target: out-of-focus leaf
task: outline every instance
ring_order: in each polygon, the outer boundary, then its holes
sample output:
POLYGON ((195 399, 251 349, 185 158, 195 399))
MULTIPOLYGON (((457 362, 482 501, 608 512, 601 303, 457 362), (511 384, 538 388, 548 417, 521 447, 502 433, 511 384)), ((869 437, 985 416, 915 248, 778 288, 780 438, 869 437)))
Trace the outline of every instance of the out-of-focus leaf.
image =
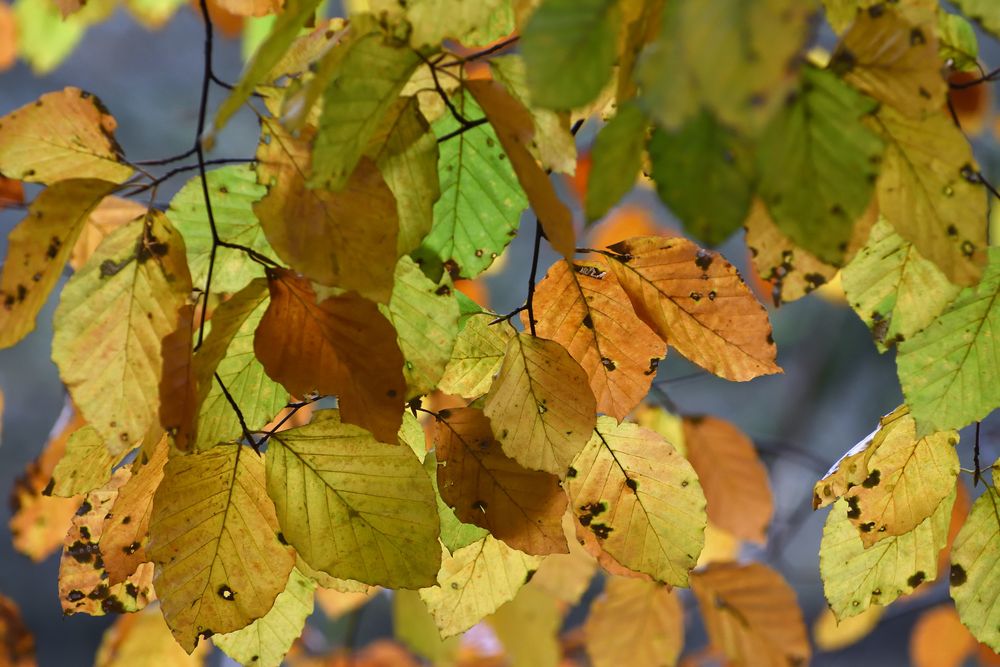
POLYGON ((986 490, 976 501, 952 548, 950 583, 950 592, 962 622, 977 640, 985 644, 995 651, 1000 653, 1000 607, 997 603, 1000 594, 1000 493, 995 486, 987 486, 986 490))
POLYGON ((838 621, 834 614, 829 608, 825 608, 813 624, 813 638, 818 649, 829 652, 841 650, 857 643, 873 632, 882 616, 885 608, 877 605, 870 607, 861 613, 838 621))
POLYGON ((158 608, 148 608, 140 612, 121 615, 109 629, 105 632, 95 659, 95 667, 200 667, 204 664, 205 652, 205 644, 190 655, 174 640, 158 608))
POLYGON ((517 595, 486 619, 506 650, 511 667, 558 667, 562 656, 559 636, 563 620, 563 614, 559 602, 530 583, 518 591, 517 595))
POLYGON ((971 24, 962 16, 945 12, 940 12, 938 18, 939 58, 946 63, 950 62, 952 67, 958 71, 971 72, 978 72, 978 57, 979 49, 975 31, 971 24))
POLYGON ((143 204, 115 196, 109 196, 104 198, 90 214, 73 248, 69 258, 69 265, 76 271, 80 270, 94 253, 106 237, 119 228, 146 213, 148 209, 143 204))
POLYGON ((480 0, 476 2, 466 2, 462 0, 414 0, 405 4, 406 16, 412 27, 409 37, 410 44, 417 48, 425 46, 437 47, 444 40, 450 38, 466 43, 463 38, 489 21, 491 17, 507 4, 508 0, 480 0))
POLYGON ((36 667, 35 648, 35 642, 34 637, 22 618, 20 610, 14 601, 7 597, 0 595, 0 647, 0 663, 8 667, 36 667))
POLYGON ((460 637, 453 637, 442 640, 434 620, 417 591, 402 589, 393 592, 393 626, 395 637, 418 655, 428 660, 433 664, 448 664, 459 648, 460 637))
POLYGON ((616 114, 598 134, 591 150, 592 167, 585 202, 585 210, 588 221, 598 220, 632 190, 641 167, 648 123, 646 116, 635 104, 627 104, 620 107, 616 114))
POLYGON ((954 5, 969 18, 994 35, 1000 35, 1000 8, 990 0, 955 0, 954 5))
POLYGON ((684 643, 684 613, 679 597, 669 586, 639 579, 611 576, 606 581, 604 596, 592 605, 584 628, 586 649, 595 667, 611 667, 618 664, 627 654, 629 663, 637 667, 659 667, 663 665, 675 665, 684 643))
POLYGON ((910 657, 914 667, 960 667, 976 647, 977 642, 961 621, 958 614, 953 606, 947 604, 934 607, 922 613, 914 626, 910 639, 910 657))
POLYGON ((569 554, 549 554, 544 558, 531 580, 532 586, 543 590, 551 597, 564 602, 572 606, 578 604, 588 588, 598 568, 598 562, 577 539, 575 533, 575 522, 570 511, 562 516, 562 527, 569 546, 569 554))

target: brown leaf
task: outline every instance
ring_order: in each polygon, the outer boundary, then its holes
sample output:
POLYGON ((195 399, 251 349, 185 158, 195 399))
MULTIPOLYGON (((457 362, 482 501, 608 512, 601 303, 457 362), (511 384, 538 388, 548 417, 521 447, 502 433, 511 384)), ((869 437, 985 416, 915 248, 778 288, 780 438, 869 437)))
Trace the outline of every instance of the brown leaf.
POLYGON ((773 513, 773 501, 766 469, 762 464, 750 439, 732 424, 724 420, 708 416, 684 418, 684 434, 688 458, 697 473, 707 500, 707 513, 710 520, 737 537, 763 545, 766 541, 767 529, 773 513))
POLYGON ((162 353, 163 362, 159 388, 160 402, 159 413, 160 425, 173 436, 175 446, 182 451, 188 451, 196 440, 197 421, 200 405, 198 390, 193 364, 193 337, 195 330, 195 306, 189 303, 181 306, 178 311, 178 325, 176 330, 163 338, 162 353))
MULTIPOLYGON (((23 204, 24 200, 24 194, 23 185, 20 181, 0 176, 0 210, 13 205, 23 204)), ((4 10, 0 9, 0 17, 4 10)), ((4 7, 1 3, 0 7, 4 7)), ((3 18, 0 18, 1 23, 3 18)))
POLYGON ((254 350, 269 376, 281 383, 294 395, 305 395, 313 391, 323 394, 338 394, 342 420, 367 428, 382 442, 395 443, 402 418, 405 383, 402 372, 403 358, 397 344, 395 330, 373 303, 351 292, 316 303, 316 296, 309 281, 283 269, 268 269, 268 282, 271 300, 255 334, 254 350))
POLYGON ((538 164, 528 149, 534 137, 534 122, 528 110, 510 95, 501 85, 490 80, 466 80, 464 85, 473 95, 494 128, 548 240, 554 249, 571 261, 575 253, 575 236, 571 213, 559 198, 548 175, 538 164))
POLYGON ((120 489, 108 514, 104 519, 99 547, 105 568, 109 576, 108 584, 113 585, 123 581, 137 570, 141 564, 150 560, 146 552, 148 540, 148 528, 152 507, 153 495, 163 477, 163 468, 166 462, 169 449, 168 440, 164 436, 152 450, 152 455, 148 458, 141 450, 132 470, 132 476, 120 489))
POLYGON ((0 595, 0 667, 33 667, 37 665, 35 654, 35 641, 33 635, 22 619, 20 611, 15 602, 5 596, 0 595))
POLYGON ((281 258, 306 275, 320 283, 355 291, 375 301, 387 303, 392 291, 397 253, 398 217, 395 200, 374 162, 368 158, 362 158, 345 187, 337 192, 306 187, 306 176, 311 172, 310 136, 293 137, 275 122, 264 120, 263 139, 258 150, 258 182, 269 187, 267 195, 253 206, 268 241, 281 258))
POLYGON ((59 597, 65 615, 80 613, 95 615, 132 612, 142 608, 154 597, 152 589, 153 563, 142 565, 123 582, 112 585, 107 582, 108 576, 99 546, 102 536, 105 517, 110 511, 121 488, 131 477, 130 469, 125 467, 118 469, 106 485, 89 493, 72 521, 72 525, 65 538, 59 573, 59 597))
POLYGON ((560 344, 523 333, 511 338, 499 373, 486 397, 484 410, 505 453, 527 468, 564 475, 570 464, 590 438, 596 419, 596 403, 585 372, 560 344))
POLYGON ((512 547, 526 553, 538 555, 568 552, 561 521, 567 505, 567 499, 556 475, 524 468, 504 453, 492 433, 489 419, 477 408, 457 408, 439 413, 435 431, 438 463, 437 470, 438 487, 445 502, 452 507, 461 521, 474 524, 486 529, 512 547))
POLYGON ((9 524, 15 550, 40 563, 61 545, 75 513, 83 497, 63 498, 51 496, 45 493, 52 481, 53 471, 65 452, 67 440, 73 432, 85 425, 83 419, 67 404, 49 435, 49 441, 41 455, 29 464, 24 474, 15 480, 10 499, 12 514, 9 524))
POLYGON ((679 597, 669 586, 632 578, 608 577, 604 595, 592 605, 585 627, 587 652, 596 667, 609 667, 621 664, 625 655, 631 667, 656 667, 675 664, 684 644, 684 610, 679 597))
POLYGON ((608 263, 628 295, 639 317, 682 355, 713 373, 729 380, 744 381, 762 375, 782 372, 775 363, 776 351, 766 310, 754 297, 734 267, 717 253, 703 249, 681 237, 638 237, 610 246, 614 253, 608 263))
MULTIPOLYGON (((666 353, 666 344, 637 317, 626 294, 604 261, 572 263, 560 260, 554 263, 537 287, 534 299, 537 333, 562 345, 587 373, 597 404, 597 411, 611 415, 620 421, 641 401, 648 391, 660 360, 666 353)), ((522 310, 522 320, 528 329, 527 312, 522 310)))
POLYGON ((735 663, 781 667, 808 663, 811 653, 806 627, 793 590, 779 574, 761 563, 742 565, 727 563, 709 565, 706 569, 691 574, 691 587, 698 600, 710 642, 735 663))

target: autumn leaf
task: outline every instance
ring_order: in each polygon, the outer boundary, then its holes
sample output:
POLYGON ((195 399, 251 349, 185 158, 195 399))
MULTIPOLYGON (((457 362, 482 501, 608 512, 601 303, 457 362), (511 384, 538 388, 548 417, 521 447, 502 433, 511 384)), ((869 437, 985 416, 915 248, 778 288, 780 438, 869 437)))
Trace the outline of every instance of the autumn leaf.
POLYGON ((455 510, 446 503, 442 497, 438 487, 437 476, 438 464, 435 452, 427 452, 423 465, 430 478, 435 491, 435 499, 440 526, 440 541, 450 555, 454 552, 479 540, 488 535, 489 531, 474 524, 462 522, 457 516, 455 510))
POLYGON ((0 174, 29 182, 50 184, 67 179, 98 179, 122 184, 133 172, 133 168, 123 163, 123 153, 113 134, 118 124, 100 101, 91 94, 74 87, 67 87, 61 91, 44 94, 38 100, 0 118, 0 174))
POLYGON ((105 631, 95 659, 95 667, 153 667, 159 665, 168 665, 172 667, 201 667, 204 663, 205 651, 200 648, 189 656, 172 637, 159 609, 148 608, 138 613, 120 615, 113 625, 105 631))
POLYGON ((35 667, 37 664, 35 656, 35 639, 31 632, 24 622, 20 611, 15 602, 8 597, 0 595, 0 647, 0 663, 10 667, 35 667))
POLYGON ((561 520, 567 502, 557 476, 546 472, 527 470, 505 454, 492 434, 490 422, 482 411, 472 408, 458 408, 438 413, 435 430, 437 464, 437 482, 443 499, 453 508, 461 521, 481 526, 510 546, 526 553, 540 555, 567 551, 561 520))
POLYGON ((684 238, 638 237, 612 245, 608 264, 629 297, 639 317, 665 341, 688 359, 726 379, 744 381, 761 375, 782 372, 775 362, 776 352, 766 311, 753 296, 734 267, 716 253, 702 249, 684 238))
POLYGON ((643 151, 646 141, 648 121, 645 114, 634 104, 623 105, 597 136, 591 152, 592 170, 585 201, 585 210, 588 221, 597 220, 610 210, 616 203, 631 191, 642 166, 643 151))
POLYGON ((692 575, 691 585, 697 599, 710 641, 732 661, 743 664, 781 665, 807 663, 811 654, 807 631, 793 590, 781 575, 760 563, 744 565, 726 563, 713 565, 692 575))
POLYGON ((598 546, 624 567, 650 576, 657 581, 679 586, 687 585, 689 569, 693 568, 704 543, 705 501, 696 473, 688 462, 665 440, 657 434, 629 423, 618 424, 611 417, 599 417, 593 436, 568 470, 566 486, 573 512, 580 524, 577 530, 592 533, 598 546))
POLYGON ((439 531, 432 486, 418 460, 407 447, 379 442, 366 430, 341 422, 338 411, 329 410, 316 413, 312 424, 276 434, 270 439, 267 461, 267 487, 275 503, 283 535, 312 567, 339 578, 356 580, 367 584, 411 588, 432 584, 440 556, 439 531))
POLYGON ((160 405, 158 391, 162 373, 162 341, 177 328, 180 308, 190 294, 191 286, 182 239, 162 213, 154 212, 136 220, 110 235, 88 264, 71 278, 64 288, 55 315, 52 359, 59 368, 61 377, 83 416, 104 438, 111 453, 117 455, 131 448, 158 421, 160 405))
MULTIPOLYGON (((538 284, 534 298, 535 324, 538 335, 561 344, 588 375, 590 387, 597 401, 597 411, 608 414, 619 420, 623 420, 648 392, 660 360, 666 353, 666 345, 635 314, 627 296, 604 261, 573 263, 558 260, 549 270, 545 278, 538 284)), ((522 320, 527 328, 527 312, 522 312, 522 320)))
POLYGON ((437 387, 444 393, 470 398, 477 398, 487 393, 501 367, 508 343, 514 334, 512 328, 499 323, 492 326, 487 316, 471 316, 458 335, 450 358, 437 387))
POLYGON ((394 442, 402 417, 405 383, 402 372, 403 359, 396 342, 396 331, 373 303, 351 292, 319 302, 309 282, 287 270, 268 269, 268 284, 271 300, 255 334, 254 351, 270 377, 280 382, 294 395, 303 396, 314 391, 324 394, 337 394, 344 420, 367 428, 383 442, 394 442))
POLYGON ((142 204, 126 199, 112 195, 104 198, 91 213, 71 252, 69 259, 69 265, 76 271, 80 270, 94 253, 106 237, 119 228, 145 214, 148 209, 142 204))
POLYGON ((52 473, 52 485, 48 490, 51 495, 67 498, 88 493, 106 484, 110 478, 116 459, 109 451, 102 436, 92 426, 84 426, 70 433, 66 443, 65 451, 52 473))
POLYGON ((217 446, 205 452, 170 458, 164 470, 164 477, 154 496, 147 551, 156 566, 155 584, 165 620, 176 640, 188 652, 193 651, 200 639, 241 629, 268 612, 285 585, 294 564, 294 554, 280 538, 274 507, 265 490, 264 461, 249 448, 237 444, 217 446))
POLYGON ((867 608, 863 613, 839 620, 829 608, 825 608, 813 624, 813 636, 817 649, 824 651, 838 651, 854 645, 868 636, 875 630, 886 608, 875 605, 867 608))
POLYGON ((954 607, 950 605, 939 605, 924 612, 917 621, 910 637, 910 657, 915 667, 958 667, 963 664, 976 645, 975 639, 963 625, 954 607))
POLYGON ((576 537, 575 520, 570 512, 565 512, 562 518, 562 529, 567 539, 570 553, 546 555, 531 579, 532 586, 544 591, 550 596, 571 605, 578 604, 588 589, 598 569, 598 561, 587 550, 576 537))
POLYGON ((114 186, 106 181, 87 179, 61 181, 42 191, 32 203, 25 219, 10 232, 0 285, 0 297, 3 301, 0 311, 0 347, 9 347, 17 343, 35 328, 36 319, 60 277, 67 260, 91 213, 114 186))
POLYGON ((619 664, 623 655, 628 655, 630 664, 640 667, 653 667, 676 664, 684 642, 684 615, 679 596, 666 585, 625 577, 610 577, 606 580, 604 596, 593 603, 584 628, 587 652, 596 667, 608 667, 619 664))
POLYGON ((1000 545, 1000 494, 995 486, 987 486, 986 491, 974 502, 970 515, 956 538, 951 557, 950 592, 961 620, 977 640, 985 644, 995 651, 1000 653, 1000 607, 996 603, 1000 589, 997 584, 1000 573, 997 556, 1000 545))
POLYGON ((492 425, 494 434, 506 454, 526 468, 564 475, 570 464, 586 443, 595 422, 595 401, 585 372, 561 345, 555 342, 523 333, 512 337, 508 343, 503 363, 497 377, 486 396, 484 412, 492 425))

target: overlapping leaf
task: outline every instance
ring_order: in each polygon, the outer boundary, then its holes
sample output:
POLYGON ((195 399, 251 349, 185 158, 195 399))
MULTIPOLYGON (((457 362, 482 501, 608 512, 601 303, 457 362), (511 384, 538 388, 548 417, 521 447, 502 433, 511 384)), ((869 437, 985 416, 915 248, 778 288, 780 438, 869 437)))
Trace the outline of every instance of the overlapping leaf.
POLYGON ((116 458, 110 454, 102 436, 92 426, 85 426, 70 434, 66 444, 66 449, 52 473, 53 484, 48 490, 52 495, 68 498, 76 495, 88 493, 107 483, 110 478, 116 458))
POLYGON ((648 122, 644 113, 633 103, 620 108, 616 114, 598 134, 591 151, 592 163, 585 203, 585 210, 588 220, 593 221, 603 216, 623 197, 631 191, 641 168, 648 122))
POLYGON ((1000 595, 1000 502, 1000 493, 995 486, 988 487, 985 492, 977 499, 967 520, 956 538, 951 557, 950 592, 962 621, 979 641, 1000 653, 1000 606, 996 603, 1000 595))
POLYGON ((629 662, 637 667, 653 667, 676 664, 684 642, 684 614, 678 595, 667 586, 642 580, 622 577, 609 577, 606 583, 604 596, 592 605, 585 627, 587 652, 596 667, 610 667, 618 664, 627 654, 629 662))
POLYGON ((508 343, 514 334, 512 329, 502 323, 491 325, 489 318, 479 315, 470 318, 458 334, 452 354, 438 385, 440 390, 446 393, 469 398, 476 398, 484 394, 489 390, 495 375, 499 372, 508 343))

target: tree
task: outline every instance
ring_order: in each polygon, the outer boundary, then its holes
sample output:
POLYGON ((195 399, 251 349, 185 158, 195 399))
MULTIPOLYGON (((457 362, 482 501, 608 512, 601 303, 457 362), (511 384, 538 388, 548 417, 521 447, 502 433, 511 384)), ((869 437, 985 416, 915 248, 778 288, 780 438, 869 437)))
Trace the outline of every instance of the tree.
MULTIPOLYGON (((668 346, 709 373, 737 383, 781 372, 767 309, 730 261, 712 249, 744 226, 756 276, 777 308, 839 277, 847 299, 883 351, 894 349, 905 401, 816 483, 814 507, 830 505, 819 565, 832 615, 839 621, 863 615, 869 631, 885 606, 949 572, 965 657, 978 643, 1000 650, 1000 464, 981 464, 978 423, 1000 404, 1000 251, 988 239, 989 195, 1000 196, 978 168, 952 95, 998 78, 979 68, 975 33, 967 20, 928 1, 810 0, 600 0, 359 2, 344 19, 316 19, 319 0, 217 2, 237 16, 274 16, 239 81, 231 86, 214 75, 210 0, 200 0, 206 50, 194 145, 179 155, 149 162, 130 161, 115 141, 116 120, 103 102, 77 87, 54 91, 0 119, 0 200, 21 207, 24 183, 43 186, 10 236, 0 284, 0 345, 10 347, 26 336, 68 263, 74 272, 60 293, 51 352, 71 400, 53 441, 18 484, 12 529, 18 549, 38 560, 62 547, 58 594, 66 614, 122 614, 96 657, 100 665, 130 664, 143 651, 162 663, 200 664, 208 641, 243 664, 279 664, 300 634, 318 589, 352 595, 393 588, 399 639, 431 661, 454 655, 455 637, 486 618, 516 663, 555 664, 564 606, 578 603, 599 566, 607 584, 584 624, 586 651, 594 665, 675 663, 683 647, 684 604, 697 602, 712 650, 734 664, 802 664, 812 651, 793 589, 765 563, 736 561, 740 542, 764 543, 774 507, 766 473, 751 440, 719 416, 683 415, 643 403, 668 346), (576 133, 597 126, 582 205, 587 226, 607 214, 644 175, 689 236, 642 235, 581 249, 572 212, 551 177, 577 168, 576 133), (524 305, 505 315, 484 308, 460 290, 504 253, 530 207, 533 254, 524 305), (258 115, 261 131, 254 162, 206 158, 214 135, 244 106, 258 115), (975 423, 973 486, 986 488, 971 505, 960 476, 958 430, 975 423), (831 53, 811 49, 820 15, 839 37, 831 53), (159 185, 188 171, 196 174, 167 204, 156 200, 159 185), (560 256, 539 280, 542 242, 560 256), (217 110, 207 104, 213 85, 229 90, 217 110), (702 557, 707 536, 725 545, 702 557)), ((71 36, 102 15, 95 3, 60 1, 61 24, 39 0, 17 0, 20 52, 42 70, 70 51, 70 36, 47 51, 30 39, 44 20, 71 36)), ((31 636, 5 600, 0 618, 12 664, 31 664, 31 636)), ((954 2, 986 30, 1000 36, 1000 12, 990 2, 954 2)), ((913 650, 921 658, 934 627, 959 627, 946 607, 923 619, 913 650)), ((141 18, 155 24, 175 9, 174 3, 133 5, 141 18)))

